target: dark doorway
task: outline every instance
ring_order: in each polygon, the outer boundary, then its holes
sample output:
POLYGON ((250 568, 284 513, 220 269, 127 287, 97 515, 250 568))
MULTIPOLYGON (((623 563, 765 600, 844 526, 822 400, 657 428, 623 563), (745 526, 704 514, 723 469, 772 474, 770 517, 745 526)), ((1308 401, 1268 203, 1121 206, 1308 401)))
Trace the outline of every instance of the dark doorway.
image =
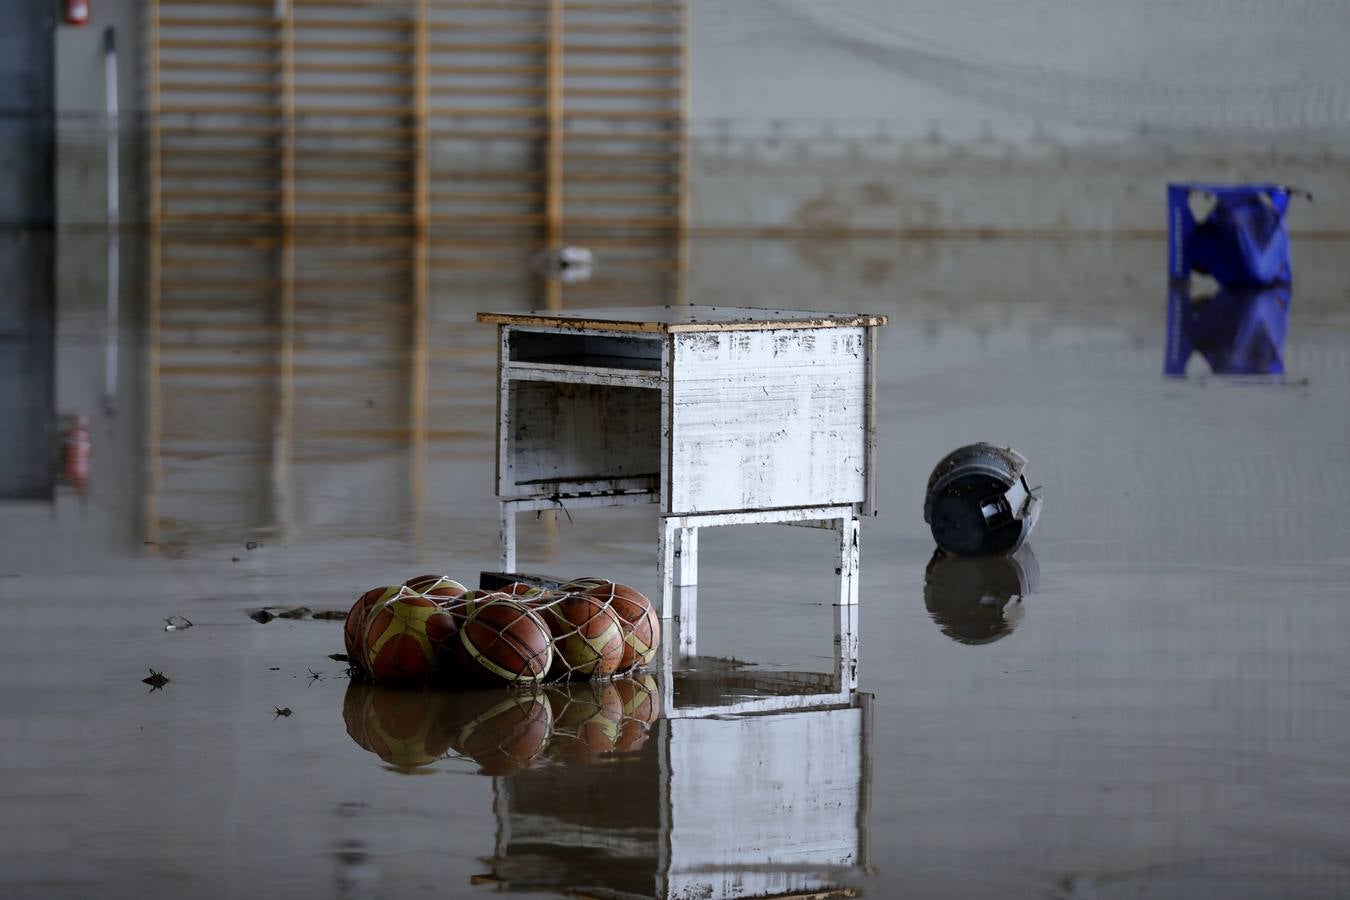
POLYGON ((55 421, 54 394, 54 236, 55 212, 54 160, 55 141, 53 52, 56 3, 46 2, 6 3, 6 24, 0 31, 0 278, 4 278, 0 294, 0 498, 51 498, 54 484, 53 451, 55 421))

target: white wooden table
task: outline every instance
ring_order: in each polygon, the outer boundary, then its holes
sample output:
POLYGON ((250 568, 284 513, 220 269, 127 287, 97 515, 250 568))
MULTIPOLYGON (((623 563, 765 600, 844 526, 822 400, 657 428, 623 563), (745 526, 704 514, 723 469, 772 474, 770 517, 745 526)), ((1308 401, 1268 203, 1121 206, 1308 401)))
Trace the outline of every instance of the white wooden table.
POLYGON ((501 508, 501 563, 504 571, 515 571, 516 513, 553 508, 660 503, 659 558, 662 618, 678 617, 681 652, 695 653, 698 530, 704 527, 744 524, 783 524, 830 528, 838 533, 840 640, 857 641, 850 623, 858 600, 859 517, 875 514, 875 332, 886 316, 769 309, 683 306, 478 314, 478 320, 499 325, 497 492, 501 508))

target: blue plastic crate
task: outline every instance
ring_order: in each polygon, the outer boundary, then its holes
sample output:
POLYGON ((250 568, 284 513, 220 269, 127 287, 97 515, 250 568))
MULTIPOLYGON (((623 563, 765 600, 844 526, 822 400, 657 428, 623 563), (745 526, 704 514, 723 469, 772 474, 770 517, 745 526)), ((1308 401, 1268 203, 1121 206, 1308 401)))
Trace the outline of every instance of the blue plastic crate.
POLYGON ((1168 185, 1169 229, 1169 278, 1185 279, 1193 272, 1207 274, 1228 288, 1250 288, 1291 282, 1292 273, 1286 216, 1291 195, 1289 187, 1273 184, 1228 185, 1201 183, 1176 183, 1168 185), (1214 197, 1216 205, 1203 221, 1197 221, 1188 202, 1195 191, 1214 197))

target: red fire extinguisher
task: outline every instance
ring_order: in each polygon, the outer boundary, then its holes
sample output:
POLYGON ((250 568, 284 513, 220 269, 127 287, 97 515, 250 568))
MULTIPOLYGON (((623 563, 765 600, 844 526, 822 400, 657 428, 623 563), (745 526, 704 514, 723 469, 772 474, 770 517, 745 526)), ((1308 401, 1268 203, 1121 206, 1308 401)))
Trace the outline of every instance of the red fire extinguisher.
POLYGON ((90 15, 89 0, 63 0, 63 15, 65 24, 75 26, 85 25, 89 20, 90 15))
POLYGON ((62 438, 61 467, 64 481, 73 487, 78 494, 83 495, 87 492, 90 478, 92 442, 89 430, 90 419, 83 415, 76 415, 68 418, 62 438))

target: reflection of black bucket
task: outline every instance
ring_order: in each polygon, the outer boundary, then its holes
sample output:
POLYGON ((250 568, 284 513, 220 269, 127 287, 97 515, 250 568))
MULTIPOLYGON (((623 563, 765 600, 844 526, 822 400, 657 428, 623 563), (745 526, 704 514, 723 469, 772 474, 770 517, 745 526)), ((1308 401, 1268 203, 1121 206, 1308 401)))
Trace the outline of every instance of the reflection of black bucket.
POLYGON ((929 478, 923 515, 939 546, 951 553, 966 556, 1007 554, 1015 552, 1029 535, 1040 514, 1041 498, 1027 483, 1024 477, 1026 459, 1012 450, 985 443, 965 445, 950 453, 939 462, 929 478))
POLYGON ((977 558, 959 557, 940 550, 936 550, 926 569, 924 594, 925 606, 944 634, 963 644, 989 644, 1009 634, 1021 618, 1023 599, 1039 587, 1039 566, 1030 548, 1025 546, 1013 555, 977 558))

